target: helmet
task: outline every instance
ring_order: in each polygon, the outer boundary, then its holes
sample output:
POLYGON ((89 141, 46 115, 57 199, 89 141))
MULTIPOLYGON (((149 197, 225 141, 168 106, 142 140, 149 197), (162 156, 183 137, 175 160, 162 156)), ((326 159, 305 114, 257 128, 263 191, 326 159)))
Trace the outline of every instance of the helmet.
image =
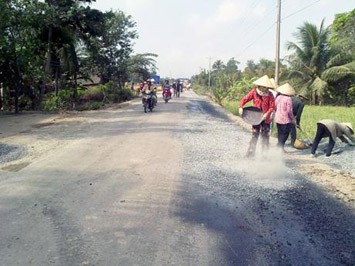
POLYGON ((149 80, 152 82, 156 82, 155 81, 153 78, 149 80))

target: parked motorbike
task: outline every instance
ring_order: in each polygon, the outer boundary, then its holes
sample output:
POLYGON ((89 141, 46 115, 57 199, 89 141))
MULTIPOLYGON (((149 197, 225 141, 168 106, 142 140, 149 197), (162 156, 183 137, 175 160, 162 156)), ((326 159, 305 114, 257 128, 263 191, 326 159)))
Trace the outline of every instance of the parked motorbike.
POLYGON ((162 95, 165 102, 166 104, 171 98, 171 93, 170 89, 164 88, 163 91, 162 95))
POLYGON ((149 92, 143 92, 142 95, 142 101, 145 114, 146 112, 147 114, 147 109, 150 109, 148 110, 153 111, 153 109, 155 105, 153 97, 153 93, 149 92))

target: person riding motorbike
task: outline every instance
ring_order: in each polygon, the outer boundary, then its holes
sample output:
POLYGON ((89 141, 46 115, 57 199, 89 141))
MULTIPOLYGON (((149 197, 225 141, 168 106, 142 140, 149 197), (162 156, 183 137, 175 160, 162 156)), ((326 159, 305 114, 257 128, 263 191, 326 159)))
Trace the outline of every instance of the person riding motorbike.
POLYGON ((157 104, 157 98, 156 87, 154 85, 154 79, 148 79, 147 81, 146 92, 152 93, 153 96, 152 97, 154 105, 155 107, 157 104))
POLYGON ((165 80, 165 84, 163 86, 163 90, 162 95, 164 99, 164 95, 167 94, 169 97, 170 99, 172 95, 171 90, 171 85, 169 84, 169 80, 165 80))

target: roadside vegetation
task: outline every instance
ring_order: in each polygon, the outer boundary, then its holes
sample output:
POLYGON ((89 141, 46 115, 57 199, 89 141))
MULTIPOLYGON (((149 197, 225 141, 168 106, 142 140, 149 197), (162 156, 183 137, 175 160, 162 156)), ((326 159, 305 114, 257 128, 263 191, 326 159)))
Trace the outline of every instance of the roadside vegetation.
MULTIPOLYGON (((343 122, 350 122, 355 126, 355 9, 347 13, 337 14, 331 26, 325 28, 323 21, 317 26, 306 22, 299 26, 295 31, 296 42, 288 42, 287 45, 290 55, 281 60, 279 84, 290 83, 295 89, 297 94, 301 93, 307 96, 310 100, 306 105, 302 115, 301 126, 306 134, 299 133, 301 137, 314 136, 316 129, 316 121, 327 118, 343 122)), ((192 78, 194 90, 198 93, 208 95, 217 102, 237 116, 240 99, 253 88, 253 81, 265 74, 272 78, 275 72, 275 62, 267 59, 261 59, 257 63, 252 60, 248 60, 246 68, 242 71, 238 68, 239 62, 232 57, 225 65, 220 59, 213 63, 211 71, 203 70, 192 78)))
POLYGON ((70 0, 1 0, 0 5, 0 83, 1 87, 0 110, 18 113, 22 110, 42 110, 46 111, 95 109, 108 102, 117 102, 124 101, 132 96, 127 84, 132 81, 139 81, 147 78, 156 71, 155 62, 156 54, 133 54, 133 41, 139 37, 135 29, 136 24, 131 17, 120 11, 113 11, 103 12, 90 8, 91 0, 74 1, 70 0))

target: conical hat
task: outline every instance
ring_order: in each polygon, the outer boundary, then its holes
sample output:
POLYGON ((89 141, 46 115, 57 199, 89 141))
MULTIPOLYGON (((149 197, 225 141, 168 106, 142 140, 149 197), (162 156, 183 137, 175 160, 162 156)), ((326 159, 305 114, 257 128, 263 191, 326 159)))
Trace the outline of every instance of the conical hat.
POLYGON ((253 82, 253 84, 258 85, 256 86, 261 86, 269 88, 273 88, 273 85, 267 75, 264 75, 264 76, 260 78, 253 82))
POLYGON ((309 101, 309 99, 304 93, 300 93, 298 96, 301 98, 305 99, 305 100, 309 101))
POLYGON ((277 86, 275 81, 274 78, 270 78, 270 81, 273 86, 273 87, 271 88, 276 89, 277 86))
POLYGON ((291 96, 295 95, 295 91, 291 85, 287 83, 277 88, 277 92, 278 92, 285 95, 291 96))
POLYGON ((348 129, 349 127, 352 132, 352 134, 354 134, 354 130, 351 123, 341 123, 344 125, 348 127, 348 129))

